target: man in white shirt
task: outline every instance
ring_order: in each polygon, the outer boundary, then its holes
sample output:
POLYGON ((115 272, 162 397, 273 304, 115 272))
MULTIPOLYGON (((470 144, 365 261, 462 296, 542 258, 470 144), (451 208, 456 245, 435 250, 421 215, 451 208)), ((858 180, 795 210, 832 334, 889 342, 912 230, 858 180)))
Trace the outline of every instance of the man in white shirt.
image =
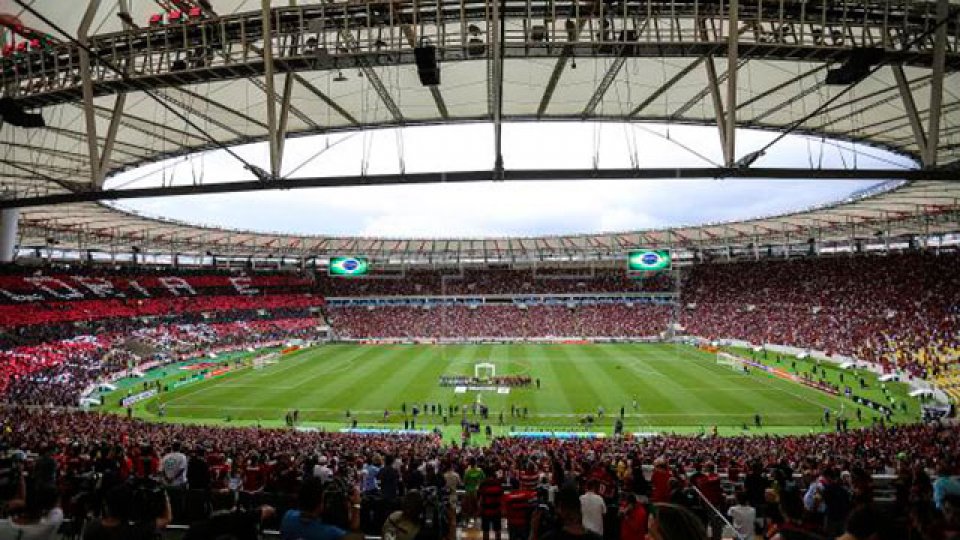
POLYGON ((606 510, 606 504, 603 498, 596 493, 598 489, 598 481, 592 478, 587 484, 587 491, 584 495, 580 496, 582 519, 582 523, 584 528, 597 534, 603 537, 603 521, 606 510))
POLYGON ((444 484, 449 494, 449 502, 452 507, 456 508, 457 504, 457 491, 462 484, 462 482, 459 474, 455 471, 453 462, 451 461, 448 465, 447 471, 443 475, 444 484))
POLYGON ((187 476, 188 460, 185 454, 181 453, 181 446, 179 442, 174 442, 171 447, 171 451, 161 458, 161 468, 164 485, 172 487, 185 487, 187 483, 187 476))
POLYGON ((731 519, 734 528, 739 538, 744 539, 751 539, 755 537, 756 533, 756 511, 753 507, 749 505, 746 492, 741 491, 736 494, 737 504, 728 509, 728 514, 731 519))
POLYGON ((321 481, 322 485, 333 479, 333 470, 328 465, 328 461, 327 457, 321 455, 318 460, 313 470, 313 476, 321 481))

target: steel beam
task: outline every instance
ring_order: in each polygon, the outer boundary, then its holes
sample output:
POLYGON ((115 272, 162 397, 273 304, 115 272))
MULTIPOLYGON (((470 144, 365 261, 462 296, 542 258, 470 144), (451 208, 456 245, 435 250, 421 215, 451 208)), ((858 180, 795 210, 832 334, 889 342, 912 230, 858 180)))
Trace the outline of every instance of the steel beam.
MULTIPOLYGON (((433 172, 402 174, 294 178, 267 184, 256 180, 115 190, 85 191, 37 197, 0 200, 0 208, 13 207, 33 207, 60 204, 155 197, 305 188, 414 184, 482 182, 490 181, 493 172, 489 170, 474 171, 433 172)), ((503 180, 512 181, 627 180, 730 178, 757 179, 803 179, 812 181, 826 179, 851 180, 878 179, 918 181, 923 180, 939 180, 947 182, 960 182, 955 172, 943 169, 912 170, 908 169, 818 169, 796 168, 732 168, 575 169, 503 170, 503 180)))
POLYGON ((738 111, 791 86, 826 69, 829 65, 824 63, 789 79, 781 83, 771 87, 756 95, 748 99, 738 103, 736 107, 738 111))
POLYGON ((629 117, 635 117, 648 107, 652 103, 671 88, 693 70, 699 66, 699 64, 705 61, 706 56, 701 56, 683 68, 675 74, 649 96, 632 111, 630 112, 629 117))
MULTIPOLYGON (((376 72, 371 66, 368 59, 364 56, 358 55, 357 60, 361 71, 380 98, 396 123, 402 125, 405 121, 402 113, 376 72)), ((356 53, 360 53, 361 51, 351 31, 347 28, 343 28, 338 32, 346 48, 350 51, 356 53)))
MULTIPOLYGON (((272 26, 272 14, 270 0, 262 0, 261 7, 261 13, 263 29, 263 51, 265 91, 267 99, 266 105, 267 113, 267 129, 270 163, 270 172, 273 178, 279 177, 279 171, 281 164, 281 160, 278 138, 277 102, 275 88, 272 26)), ((286 99, 286 106, 289 107, 289 99, 286 99)))
POLYGON ((117 135, 123 116, 123 111, 125 104, 127 93, 122 93, 117 95, 105 140, 104 145, 99 158, 99 166, 97 170, 97 177, 94 186, 95 189, 101 189, 109 169, 111 156, 115 145, 117 135))
POLYGON ((727 60, 728 69, 726 111, 727 116, 725 125, 726 133, 724 140, 724 149, 725 163, 726 167, 732 167, 736 158, 736 147, 735 143, 737 110, 736 106, 737 100, 737 87, 739 44, 739 0, 729 0, 728 7, 728 38, 727 45, 728 49, 727 60))
MULTIPOLYGON (((890 95, 864 105, 859 108, 854 108, 853 105, 867 101, 873 98, 900 91, 897 86, 892 86, 880 90, 861 95, 846 101, 841 104, 832 106, 821 111, 821 116, 828 116, 829 120, 825 121, 821 124, 807 128, 816 131, 822 130, 828 126, 862 115, 866 112, 894 101, 898 98, 897 94, 890 95), (842 110, 851 111, 847 112, 837 115, 832 115, 833 112, 842 110)), ((928 80, 930 76, 922 76, 908 81, 908 88, 918 89, 928 80)))
MULTIPOLYGON (((623 54, 615 58, 604 74, 604 75, 581 114, 585 118, 591 116, 599 105, 609 88, 616 79, 627 59, 623 54)), ((620 49, 625 50, 627 45, 622 45, 620 49)))
MULTIPOLYGON (((191 98, 202 102, 215 108, 231 114, 246 122, 250 123, 267 131, 269 131, 268 125, 236 109, 216 100, 185 88, 174 88, 170 90, 185 94, 191 98)), ((169 93, 163 97, 170 98, 169 93)))
POLYGON ((314 85, 307 80, 300 74, 294 74, 294 80, 329 107, 353 125, 360 125, 359 121, 335 101, 314 85))
POLYGON ((923 162, 925 167, 932 167, 936 165, 940 134, 941 112, 944 90, 943 86, 944 78, 949 10, 949 0, 937 0, 936 28, 934 41, 930 103, 930 109, 925 150, 923 154, 923 162))
POLYGON ((723 102, 720 93, 719 83, 714 61, 712 57, 707 57, 704 64, 706 69, 708 82, 708 89, 714 109, 716 121, 722 153, 725 165, 729 166, 732 162, 732 157, 729 153, 729 147, 727 139, 729 135, 727 127, 727 118, 725 115, 723 102))
POLYGON ((572 45, 565 45, 563 51, 555 64, 550 77, 546 85, 539 104, 537 112, 537 117, 541 117, 545 114, 562 73, 568 60, 572 54, 572 45))
POLYGON ((891 69, 893 73, 903 104, 904 109, 909 121, 918 149, 918 154, 926 161, 926 154, 927 140, 917 109, 910 86, 907 80, 902 66, 898 65, 891 65, 891 69))
POLYGON ((488 97, 489 111, 492 117, 494 132, 494 159, 493 170, 495 180, 501 180, 504 167, 502 151, 502 116, 503 94, 503 31, 500 10, 502 0, 491 0, 491 27, 490 66, 488 70, 488 97))
POLYGON ((294 82, 292 73, 287 73, 284 78, 284 83, 281 104, 280 115, 278 123, 276 138, 276 142, 279 159, 275 166, 271 161, 274 177, 279 177, 281 172, 289 115, 292 108, 291 103, 292 91, 294 82))
MULTIPOLYGON (((79 53, 79 70, 81 81, 83 106, 87 136, 87 144, 89 157, 90 183, 93 188, 97 188, 102 183, 100 169, 101 162, 99 149, 93 100, 94 95, 91 68, 90 56, 85 48, 80 48, 79 53)), ((89 0, 87 7, 77 31, 78 39, 82 44, 89 44, 89 31, 100 5, 100 0, 89 0)))
POLYGON ((749 120, 750 123, 758 123, 769 116, 781 111, 792 102, 800 100, 813 93, 819 91, 823 81, 818 81, 811 86, 800 92, 796 95, 792 96, 770 108, 749 120))
MULTIPOLYGON (((238 139, 243 139, 249 136, 230 125, 197 110, 178 98, 174 97, 168 93, 161 92, 157 94, 160 99, 178 107, 185 113, 200 118, 208 123, 232 134, 238 139)), ((218 107, 227 108, 225 107, 217 102, 218 107)), ((190 93, 182 89, 177 89, 183 92, 190 93)), ((239 116, 241 113, 234 111, 239 116)), ((211 104, 216 103, 211 100, 211 104)), ((264 129, 267 126, 263 125, 264 129)))
MULTIPOLYGON (((680 117, 705 98, 711 91, 709 87, 708 87, 701 90, 693 97, 678 108, 670 115, 670 119, 676 119, 680 117)), ((730 66, 727 67, 729 68, 722 73, 718 73, 716 78, 718 86, 726 81, 730 70, 730 66)), ((739 69, 748 62, 749 59, 745 58, 741 58, 737 64, 735 69, 739 69)))

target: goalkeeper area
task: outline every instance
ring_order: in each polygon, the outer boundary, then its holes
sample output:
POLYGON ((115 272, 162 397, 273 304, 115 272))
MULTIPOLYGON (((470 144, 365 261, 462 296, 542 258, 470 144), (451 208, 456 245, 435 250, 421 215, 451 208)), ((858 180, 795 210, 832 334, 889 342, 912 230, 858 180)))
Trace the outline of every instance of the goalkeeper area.
MULTIPOLYGON (((300 426, 333 429, 353 427, 403 428, 417 407, 416 429, 458 430, 465 410, 469 421, 491 426, 494 434, 528 430, 573 430, 612 433, 623 409, 623 432, 673 431, 691 433, 716 429, 723 433, 803 433, 835 429, 836 417, 847 419, 850 428, 871 424, 883 417, 885 422, 917 421, 920 414, 919 402, 909 397, 906 384, 880 383, 872 373, 821 365, 791 357, 760 357, 748 350, 734 350, 722 355, 687 345, 661 343, 627 344, 516 344, 408 345, 329 344, 308 348, 253 365, 257 353, 251 353, 244 367, 183 387, 174 386, 134 405, 134 414, 154 420, 213 423, 284 425, 285 414, 296 409, 300 426), (781 375, 795 372, 800 375, 815 369, 826 381, 857 381, 856 395, 880 403, 896 402, 890 417, 840 394, 835 395, 781 375), (531 384, 511 388, 508 393, 471 391, 463 392, 437 383, 443 377, 486 378, 531 378, 531 384), (472 405, 480 401, 489 410, 487 419, 475 415, 472 405), (753 362, 746 370, 741 357, 753 362), (770 365, 769 371, 755 365, 770 365)), ((105 397, 105 409, 117 409, 122 389, 105 397)), ((167 380, 183 378, 167 369, 167 380)))

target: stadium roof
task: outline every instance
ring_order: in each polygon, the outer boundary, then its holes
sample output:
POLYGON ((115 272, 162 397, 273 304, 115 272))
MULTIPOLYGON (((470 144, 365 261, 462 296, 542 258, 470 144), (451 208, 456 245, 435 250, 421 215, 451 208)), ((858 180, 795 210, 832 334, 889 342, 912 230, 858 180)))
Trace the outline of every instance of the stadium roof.
POLYGON ((741 2, 735 39, 730 40, 728 3, 703 0, 618 0, 611 2, 507 0, 496 6, 480 1, 420 1, 274 2, 269 24, 274 40, 264 41, 265 20, 258 1, 218 0, 198 12, 182 11, 183 23, 150 26, 147 21, 168 2, 130 1, 75 2, 13 0, 5 43, 41 38, 21 53, 15 47, 4 59, 0 90, 22 107, 42 111, 47 128, 27 130, 5 125, 0 132, 0 180, 6 199, 0 206, 21 206, 21 246, 42 245, 49 239, 74 248, 114 250, 121 246, 161 252, 318 256, 334 253, 411 256, 434 253, 490 259, 618 252, 642 245, 707 246, 734 243, 773 244, 849 238, 882 230, 901 235, 960 230, 960 187, 955 182, 960 148, 960 2, 828 1, 753 0, 741 2), (140 216, 97 202, 128 196, 325 185, 564 177, 723 176, 904 178, 905 182, 843 203, 806 212, 742 222, 612 234, 448 240, 276 235, 209 228, 140 216), (491 165, 491 171, 374 177, 278 179, 284 137, 389 126, 481 121, 494 122, 537 120, 649 121, 736 126, 818 135, 882 147, 915 158, 919 168, 912 171, 810 171, 749 168, 758 149, 736 147, 734 129, 721 129, 726 168, 714 170, 510 171, 491 165), (257 180, 226 185, 178 185, 139 194, 101 191, 106 176, 170 157, 261 140, 271 143, 271 162, 251 164, 257 180), (415 63, 414 45, 437 45, 443 74, 440 86, 422 86, 415 63), (855 83, 827 84, 828 73, 842 66, 855 83))

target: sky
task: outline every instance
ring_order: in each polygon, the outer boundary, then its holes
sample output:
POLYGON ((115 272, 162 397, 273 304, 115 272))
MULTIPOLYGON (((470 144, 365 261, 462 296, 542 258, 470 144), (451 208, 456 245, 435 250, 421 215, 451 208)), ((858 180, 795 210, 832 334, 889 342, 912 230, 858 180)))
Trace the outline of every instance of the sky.
MULTIPOLYGON (((307 234, 437 238, 546 235, 580 233, 616 232, 744 219, 780 214, 840 200, 883 181, 765 180, 707 179, 699 180, 598 180, 510 182, 331 188, 127 200, 118 206, 153 216, 162 216, 199 224, 259 231, 307 234)), ((627 167, 713 167, 721 160, 716 127, 571 122, 561 123, 514 123, 504 125, 503 148, 505 168, 577 169, 627 167)), ((490 170, 493 163, 493 128, 489 123, 374 130, 351 134, 320 135, 287 140, 282 176, 303 177, 408 172, 490 170)), ((799 136, 788 136, 755 163, 754 167, 896 168, 913 166, 908 159, 874 148, 799 136)), ((123 188, 246 180, 253 178, 238 162, 219 150, 145 166, 109 179, 106 187, 123 188)), ((738 157, 760 148, 776 135, 768 132, 737 130, 738 157)), ((252 163, 269 170, 269 153, 265 143, 237 147, 235 151, 252 163)))

